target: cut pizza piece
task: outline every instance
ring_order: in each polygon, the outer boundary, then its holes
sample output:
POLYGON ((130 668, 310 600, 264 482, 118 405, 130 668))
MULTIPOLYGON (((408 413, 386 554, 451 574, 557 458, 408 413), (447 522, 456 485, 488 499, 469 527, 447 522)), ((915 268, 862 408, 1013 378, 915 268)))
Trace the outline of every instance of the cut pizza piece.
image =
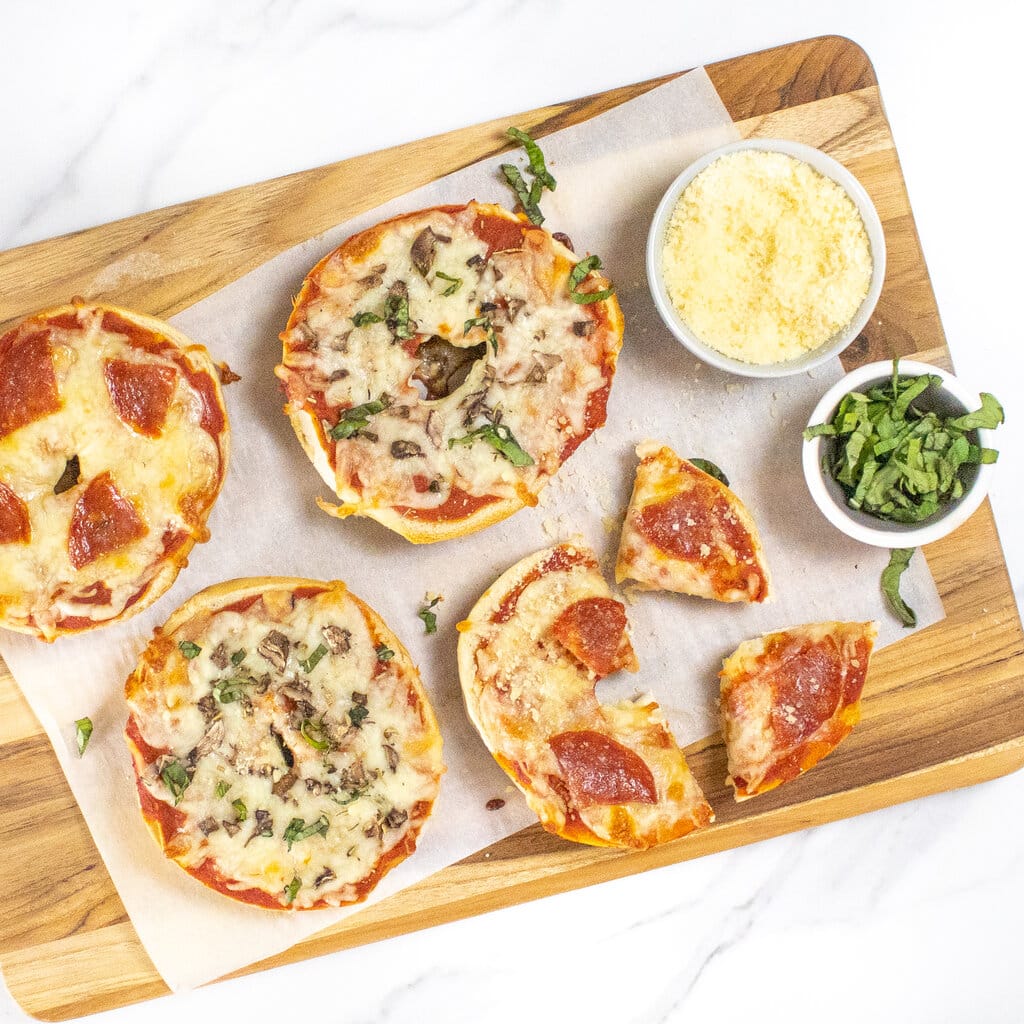
POLYGON ((877 630, 874 622, 830 622, 795 627, 743 643, 722 665, 720 711, 728 758, 729 781, 733 785, 737 801, 768 791, 810 769, 848 735, 860 717, 860 699, 877 630))
POLYGON ((167 856, 205 885, 237 900, 271 909, 309 909, 361 902, 389 870, 412 853, 432 808, 444 769, 437 721, 409 654, 379 616, 338 582, 285 578, 233 580, 204 590, 186 602, 154 636, 125 687, 130 714, 126 729, 143 817, 167 856))
POLYGON ((619 669, 638 670, 637 660, 629 640, 624 606, 612 597, 593 554, 580 544, 570 543, 539 551, 510 568, 488 589, 459 628, 459 672, 468 715, 497 762, 521 790, 546 830, 568 839, 593 845, 645 848, 680 837, 713 821, 713 814, 672 735, 658 705, 651 698, 604 705, 595 696, 596 680, 619 669))
POLYGON ((623 333, 622 314, 608 279, 583 261, 549 232, 499 206, 474 202, 416 211, 382 222, 349 238, 308 273, 283 333, 282 361, 276 370, 287 396, 286 412, 307 455, 340 503, 318 502, 329 514, 369 516, 415 543, 439 541, 481 529, 537 502, 537 495, 582 442, 603 424, 623 333))
POLYGON ((664 590, 727 602, 763 602, 769 595, 769 581, 762 545, 755 525, 745 506, 727 485, 676 454, 668 447, 648 440, 636 448, 640 461, 629 506, 623 525, 616 567, 616 581, 634 580, 641 589, 664 590))
POLYGON ((228 424, 216 368, 206 350, 158 319, 114 307, 78 302, 32 316, 0 337, 0 626, 48 640, 122 619, 147 607, 172 584, 194 544, 209 538, 206 522, 226 474, 229 442, 228 424))

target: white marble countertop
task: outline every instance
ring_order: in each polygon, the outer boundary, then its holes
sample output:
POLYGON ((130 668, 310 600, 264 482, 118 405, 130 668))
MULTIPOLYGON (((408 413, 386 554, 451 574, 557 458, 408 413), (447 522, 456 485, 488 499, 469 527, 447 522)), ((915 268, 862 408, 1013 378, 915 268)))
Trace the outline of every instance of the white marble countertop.
MULTIPOLYGON (((757 3, 476 0, 361 4, 346 0, 184 0, 160 5, 98 0, 91 3, 5 3, 0 11, 0 136, 4 141, 0 198, 0 249, 497 116, 817 34, 838 33, 857 39, 874 58, 948 338, 961 377, 1002 397, 1012 420, 999 431, 1003 458, 992 497, 1019 603, 1024 593, 1023 405, 1017 395, 1024 376, 1019 317, 1021 212, 1018 54, 1012 2, 852 2, 784 0, 757 3)), ((688 863, 96 1017, 117 1024, 206 1019, 457 1022, 584 1019, 637 1023, 700 1019, 786 1021, 821 1016, 832 1021, 1018 1022, 1024 1018, 1024 973, 1020 969, 1016 922, 1024 917, 1023 774, 688 863)), ((7 993, 0 989, 0 1021, 24 1019, 7 993)))

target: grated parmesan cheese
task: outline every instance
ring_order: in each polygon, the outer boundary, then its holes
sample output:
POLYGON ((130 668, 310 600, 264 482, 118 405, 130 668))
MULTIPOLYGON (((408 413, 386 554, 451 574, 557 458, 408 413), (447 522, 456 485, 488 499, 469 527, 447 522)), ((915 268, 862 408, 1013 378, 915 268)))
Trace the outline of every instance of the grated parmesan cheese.
POLYGON ((723 155, 698 174, 682 193, 669 220, 662 255, 662 270, 671 301, 688 327, 709 346, 737 360, 762 364, 785 362, 822 345, 851 322, 867 292, 873 268, 868 237, 858 210, 843 188, 804 162, 782 153, 749 150, 723 155))

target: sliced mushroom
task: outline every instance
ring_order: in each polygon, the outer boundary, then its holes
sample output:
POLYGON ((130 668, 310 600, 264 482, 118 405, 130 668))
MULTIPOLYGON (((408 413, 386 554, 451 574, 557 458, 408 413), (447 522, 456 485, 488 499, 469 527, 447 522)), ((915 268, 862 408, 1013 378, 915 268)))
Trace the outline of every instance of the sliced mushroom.
POLYGON ((332 654, 343 654, 349 652, 351 645, 351 631, 335 625, 327 625, 322 628, 321 632, 324 639, 332 654))
POLYGON ((273 795, 279 798, 283 798, 295 784, 298 780, 298 776, 293 770, 289 770, 286 774, 276 781, 271 787, 273 795))
POLYGON ((54 486, 53 491, 54 495, 59 495, 70 489, 78 484, 80 476, 80 463, 79 456, 76 454, 66 461, 65 467, 60 478, 54 486))
POLYGON ((581 337, 589 337, 596 330, 596 322, 591 319, 573 322, 573 331, 576 336, 581 337))
POLYGON ((273 726, 270 726, 270 732, 281 754, 283 760, 287 768, 290 769, 294 766, 294 755, 282 736, 273 726))
POLYGON ((366 706, 368 698, 366 694, 361 692, 352 692, 351 698, 354 704, 366 706))
POLYGON ((393 807, 385 817, 384 821, 389 829, 397 829, 408 820, 408 812, 393 807))
POLYGON ((207 817, 199 822, 197 827, 205 837, 220 829, 219 823, 212 817, 207 817))
POLYGON ((225 738, 225 723, 223 718, 218 717, 212 721, 196 748, 196 755, 197 759, 207 755, 219 747, 225 738))
POLYGON ((212 693, 206 695, 197 702, 197 706, 206 721, 209 722, 216 718, 219 714, 216 700, 212 693))
POLYGON ((230 837, 234 837, 241 829, 241 824, 236 821, 221 820, 221 825, 230 837))
POLYGON ((394 774, 400 762, 400 757, 397 750, 389 744, 384 744, 383 749, 389 770, 394 774))
POLYGON ((257 652, 276 669, 283 672, 286 667, 290 644, 288 638, 281 632, 277 630, 271 630, 258 645, 257 652))
POLYGON ((412 379, 420 382, 425 387, 427 400, 435 400, 446 397, 455 391, 466 381, 475 362, 484 357, 487 349, 486 341, 470 347, 456 346, 438 335, 434 335, 420 345, 417 351, 419 365, 412 375, 412 379))
POLYGON ((316 878, 314 882, 314 888, 319 888, 326 883, 336 879, 336 873, 329 867, 325 867, 321 873, 316 878))
POLYGON ((402 460, 415 457, 423 457, 424 453, 420 445, 410 440, 400 439, 392 442, 390 449, 391 457, 397 460, 402 460))
POLYGON ((215 667, 219 669, 225 669, 229 662, 229 656, 226 644, 221 641, 210 655, 210 660, 215 667))
POLYGON ((413 264, 423 277, 427 276, 433 264, 436 254, 436 249, 438 237, 429 225, 418 234, 412 244, 411 251, 411 257, 413 264))

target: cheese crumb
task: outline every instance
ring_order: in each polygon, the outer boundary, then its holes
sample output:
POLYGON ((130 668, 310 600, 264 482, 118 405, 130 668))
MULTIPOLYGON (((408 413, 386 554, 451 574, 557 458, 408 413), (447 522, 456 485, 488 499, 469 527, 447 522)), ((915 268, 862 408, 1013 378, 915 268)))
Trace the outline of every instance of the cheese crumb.
POLYGON ((726 355, 747 362, 765 364, 784 362, 821 346, 851 322, 866 294, 872 274, 871 245, 856 205, 842 187, 807 164, 783 153, 748 150, 723 155, 698 174, 681 194, 667 227, 661 265, 669 297, 685 322, 706 344, 726 355))

